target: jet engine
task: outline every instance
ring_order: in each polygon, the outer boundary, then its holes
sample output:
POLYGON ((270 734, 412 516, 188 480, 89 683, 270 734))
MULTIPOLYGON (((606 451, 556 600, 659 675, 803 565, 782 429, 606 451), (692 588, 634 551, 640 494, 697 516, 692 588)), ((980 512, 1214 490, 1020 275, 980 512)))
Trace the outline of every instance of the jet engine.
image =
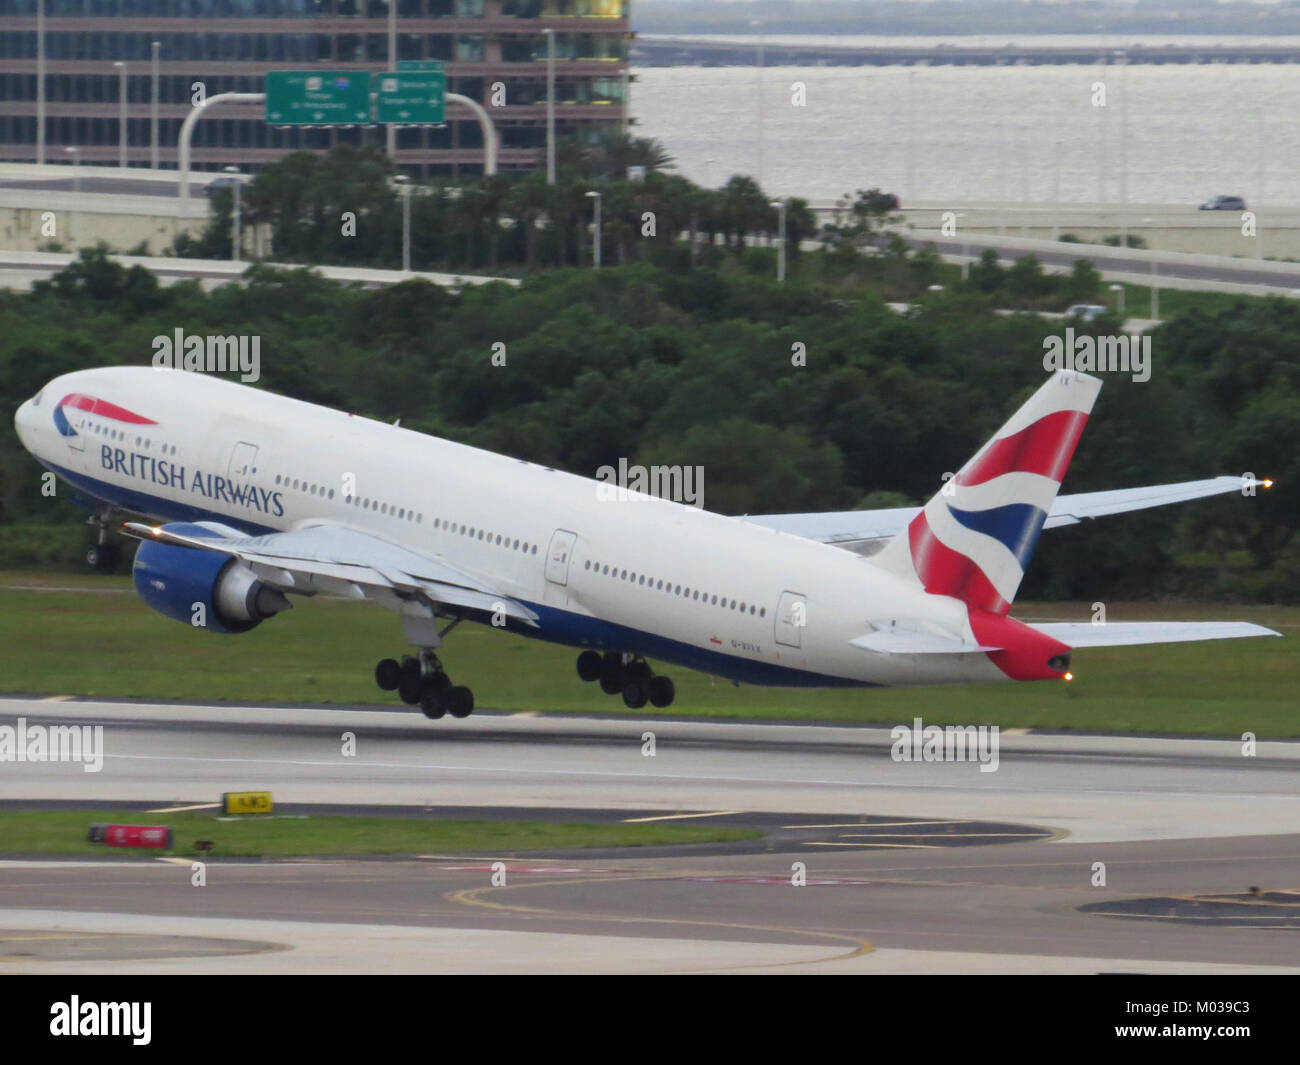
MULTIPOLYGON (((137 549, 133 566, 133 576, 138 595, 154 610, 172 619, 220 633, 241 633, 252 629, 263 620, 293 606, 283 593, 261 581, 245 563, 225 553, 144 540, 137 549)), ((219 537, 219 533, 195 524, 174 523, 162 526, 162 530, 190 536, 219 537)))

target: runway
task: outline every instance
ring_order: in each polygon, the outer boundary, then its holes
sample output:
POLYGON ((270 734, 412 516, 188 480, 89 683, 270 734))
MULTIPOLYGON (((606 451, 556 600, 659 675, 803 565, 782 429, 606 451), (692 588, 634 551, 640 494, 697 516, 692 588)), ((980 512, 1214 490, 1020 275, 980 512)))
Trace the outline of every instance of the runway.
POLYGON ((428 856, 418 859, 207 863, 207 886, 192 887, 189 860, 0 862, 0 972, 576 971, 1135 972, 1266 970, 1295 964, 1300 923, 1290 890, 1300 887, 1300 744, 1262 743, 1252 759, 1234 741, 1003 735, 997 772, 981 773, 974 763, 895 763, 887 730, 491 714, 435 723, 399 710, 209 707, 0 699, 0 722, 104 724, 104 769, 93 774, 74 764, 0 765, 0 801, 138 802, 141 808, 216 801, 222 791, 270 787, 278 802, 446 808, 496 807, 502 815, 587 810, 587 819, 705 814, 684 823, 754 824, 771 833, 763 847, 611 854, 428 856), (914 823, 946 820, 987 841, 943 846, 914 823), (216 953, 195 945, 195 938, 271 945, 216 953), (132 954, 145 932, 160 937, 142 958, 132 954), (345 731, 356 735, 356 756, 340 753, 345 731), (500 860, 508 882, 494 886, 492 862, 500 860), (645 732, 654 732, 654 757, 644 756, 645 732))

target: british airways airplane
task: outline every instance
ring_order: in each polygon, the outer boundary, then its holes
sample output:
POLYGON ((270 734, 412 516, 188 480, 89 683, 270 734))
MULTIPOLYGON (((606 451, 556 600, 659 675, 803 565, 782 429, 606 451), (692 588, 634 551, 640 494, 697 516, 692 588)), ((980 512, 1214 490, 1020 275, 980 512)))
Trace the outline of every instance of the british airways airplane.
POLYGON ((135 586, 147 605, 170 618, 221 633, 243 633, 292 605, 290 597, 320 594, 372 600, 397 613, 414 654, 377 663, 375 681, 432 718, 473 712, 472 691, 451 681, 437 656, 448 631, 466 619, 581 649, 576 672, 634 708, 672 704, 674 684, 648 664, 653 659, 751 684, 808 687, 910 685, 997 680, 1069 679, 1072 648, 1280 635, 1246 622, 1023 624, 1008 614, 1041 529, 1270 483, 1234 477, 1071 495, 1057 494, 1102 382, 1074 371, 1056 371, 923 508, 731 517, 635 493, 610 502, 606 484, 190 371, 114 366, 58 376, 18 409, 14 422, 23 445, 92 509, 102 531, 91 561, 112 558, 107 524, 116 509, 146 516, 159 524, 126 523, 121 531, 140 540, 133 564, 135 586))

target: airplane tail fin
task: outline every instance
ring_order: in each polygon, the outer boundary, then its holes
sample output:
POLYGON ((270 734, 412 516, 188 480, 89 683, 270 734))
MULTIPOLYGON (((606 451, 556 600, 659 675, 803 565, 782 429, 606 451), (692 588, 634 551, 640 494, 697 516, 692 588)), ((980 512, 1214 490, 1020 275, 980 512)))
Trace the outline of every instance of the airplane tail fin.
POLYGON ((1064 369, 1053 374, 884 549, 867 561, 920 583, 928 593, 957 597, 970 607, 996 615, 1007 614, 1101 386, 1100 378, 1064 369))

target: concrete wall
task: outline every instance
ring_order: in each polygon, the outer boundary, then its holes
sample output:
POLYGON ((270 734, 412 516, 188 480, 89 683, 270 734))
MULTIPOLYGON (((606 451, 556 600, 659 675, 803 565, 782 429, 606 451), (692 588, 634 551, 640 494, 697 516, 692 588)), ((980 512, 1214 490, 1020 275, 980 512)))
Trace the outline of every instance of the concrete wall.
POLYGON ((66 249, 94 245, 101 240, 114 250, 125 251, 135 249, 144 240, 149 255, 163 255, 170 247, 182 231, 198 238, 206 224, 206 218, 188 219, 145 213, 105 213, 83 210, 57 210, 48 205, 34 206, 14 206, 0 202, 0 246, 7 250, 22 251, 42 250, 55 243, 66 249), (44 235, 51 223, 56 236, 44 235))
MULTIPOLYGON (((1133 204, 1123 209, 1112 205, 983 203, 954 201, 950 203, 922 202, 902 209, 904 225, 919 231, 942 229, 944 212, 954 213, 958 234, 1004 235, 1055 241, 1062 234, 1073 234, 1086 243, 1101 244, 1106 236, 1118 236, 1126 222, 1128 235, 1141 236, 1150 249, 1208 255, 1300 260, 1300 208, 1249 205, 1254 217, 1255 237, 1243 234, 1243 212, 1197 210, 1197 205, 1133 204)), ((833 213, 829 204, 817 204, 818 217, 829 220, 833 213)))

